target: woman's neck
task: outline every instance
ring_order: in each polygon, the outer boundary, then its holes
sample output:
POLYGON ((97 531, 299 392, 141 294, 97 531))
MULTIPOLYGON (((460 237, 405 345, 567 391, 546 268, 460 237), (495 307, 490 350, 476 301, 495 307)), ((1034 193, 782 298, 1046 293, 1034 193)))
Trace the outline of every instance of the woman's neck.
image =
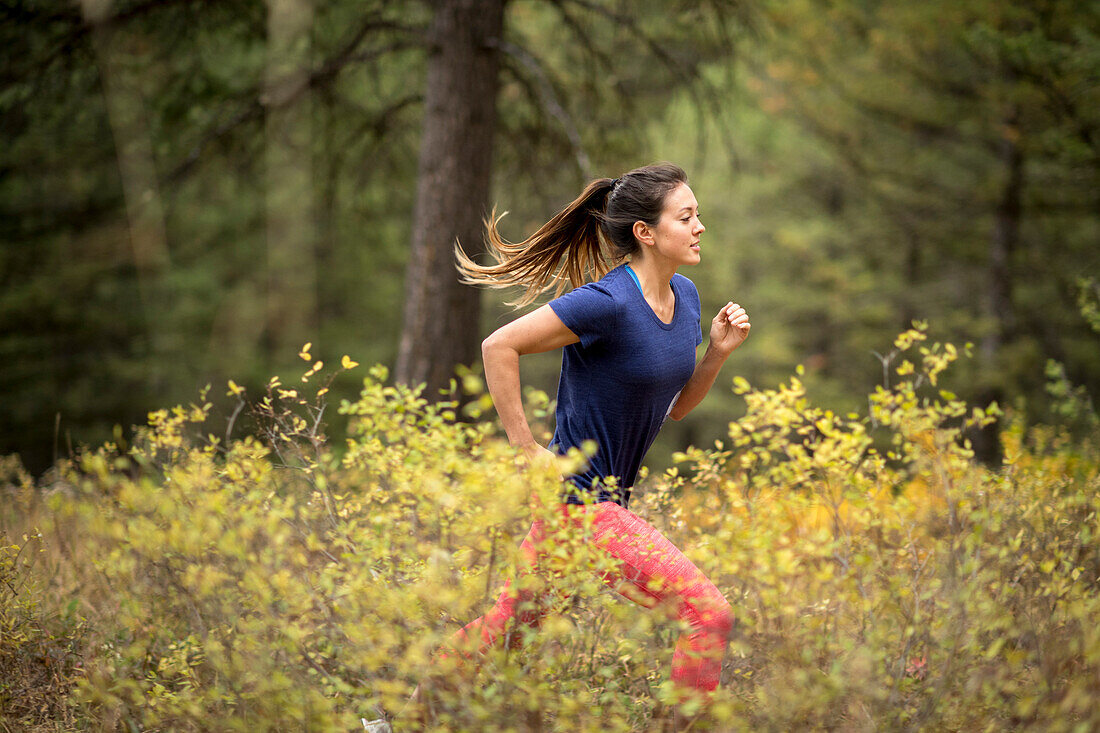
POLYGON ((650 301, 663 302, 667 299, 673 297, 670 281, 676 271, 676 267, 664 266, 650 258, 641 258, 635 257, 630 260, 629 265, 638 278, 643 295, 650 301))

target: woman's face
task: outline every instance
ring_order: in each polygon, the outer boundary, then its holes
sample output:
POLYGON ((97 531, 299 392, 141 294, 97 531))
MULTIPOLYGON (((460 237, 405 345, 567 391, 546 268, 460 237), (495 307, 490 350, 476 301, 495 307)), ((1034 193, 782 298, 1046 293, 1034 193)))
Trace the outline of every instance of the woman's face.
POLYGON ((697 200, 688 184, 681 184, 666 195, 662 212, 656 226, 651 228, 654 243, 652 253, 678 266, 699 264, 700 258, 700 236, 706 230, 700 220, 697 200))

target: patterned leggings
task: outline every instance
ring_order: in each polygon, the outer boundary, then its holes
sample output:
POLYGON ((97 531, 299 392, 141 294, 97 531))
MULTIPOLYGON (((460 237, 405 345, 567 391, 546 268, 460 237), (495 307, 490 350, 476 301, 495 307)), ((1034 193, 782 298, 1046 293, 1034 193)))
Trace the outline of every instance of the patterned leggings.
MULTIPOLYGON (((718 686, 722 659, 733 622, 730 606, 720 592, 697 567, 654 527, 623 507, 610 501, 588 506, 561 504, 565 529, 583 527, 586 512, 592 515, 590 533, 585 535, 585 540, 611 555, 619 564, 619 571, 608 571, 602 579, 630 600, 651 608, 665 603, 675 609, 675 614, 691 626, 677 642, 673 656, 671 678, 676 688, 693 690, 708 694, 718 686)), ((514 584, 509 581, 489 613, 471 622, 452 636, 448 647, 456 650, 472 648, 471 636, 479 635, 478 653, 483 652, 504 637, 517 644, 523 634, 509 632, 509 622, 513 619, 520 624, 537 628, 545 614, 534 591, 512 589, 514 584)), ((543 522, 537 519, 520 547, 523 559, 520 575, 536 569, 547 536, 543 522)))

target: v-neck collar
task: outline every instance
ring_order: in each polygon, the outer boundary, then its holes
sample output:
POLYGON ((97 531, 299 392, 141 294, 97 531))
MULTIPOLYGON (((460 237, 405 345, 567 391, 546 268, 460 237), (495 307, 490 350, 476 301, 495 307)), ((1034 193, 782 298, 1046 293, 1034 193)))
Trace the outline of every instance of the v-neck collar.
POLYGON ((653 319, 659 326, 665 330, 672 330, 679 309, 680 297, 676 290, 674 283, 674 278, 669 281, 670 287, 673 293, 674 301, 673 313, 670 321, 666 323, 656 313, 644 296, 641 285, 636 273, 630 268, 629 264, 624 264, 625 269, 637 287, 633 289, 637 294, 642 303, 653 319))

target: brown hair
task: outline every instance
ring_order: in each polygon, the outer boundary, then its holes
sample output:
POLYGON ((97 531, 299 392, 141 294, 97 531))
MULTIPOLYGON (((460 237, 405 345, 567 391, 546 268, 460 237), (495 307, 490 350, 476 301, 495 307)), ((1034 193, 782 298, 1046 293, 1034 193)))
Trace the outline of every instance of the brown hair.
POLYGON ((589 279, 599 279, 617 263, 638 250, 639 245, 633 234, 633 226, 638 220, 655 227, 659 219, 668 193, 687 180, 685 172, 676 165, 665 163, 637 168, 617 179, 603 178, 590 182, 577 198, 524 241, 512 244, 501 237, 497 227, 500 220, 495 210, 486 221, 488 249, 497 264, 480 265, 468 257, 456 241, 455 250, 457 265, 463 283, 499 288, 521 286, 526 290, 522 296, 508 304, 520 307, 529 304, 556 284, 556 295, 561 295, 567 284, 577 288, 589 279))

